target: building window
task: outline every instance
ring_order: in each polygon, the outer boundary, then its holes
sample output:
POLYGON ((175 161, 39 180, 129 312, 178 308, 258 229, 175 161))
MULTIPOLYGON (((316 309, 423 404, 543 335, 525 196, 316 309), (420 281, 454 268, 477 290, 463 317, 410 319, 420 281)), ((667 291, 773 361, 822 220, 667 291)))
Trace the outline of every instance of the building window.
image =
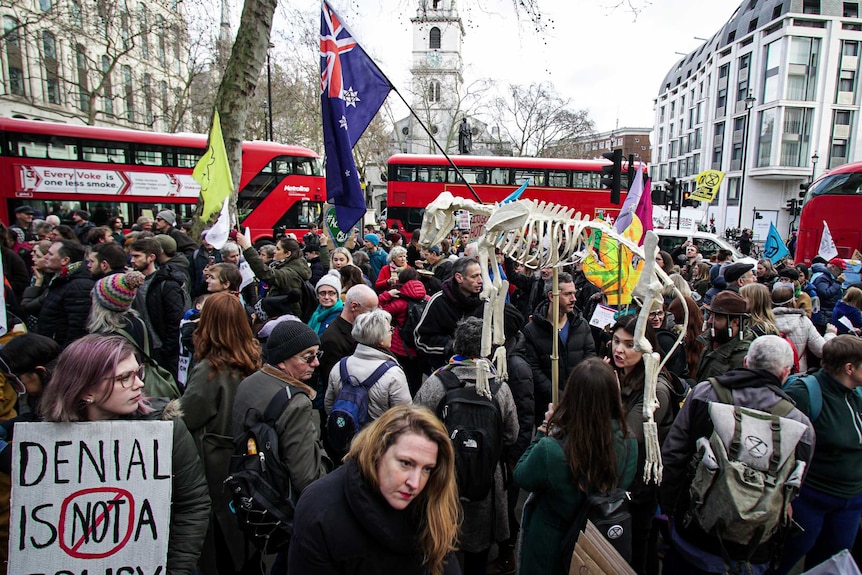
POLYGON ((809 164, 810 152, 810 140, 812 109, 808 108, 789 108, 784 109, 784 118, 781 151, 780 165, 792 167, 805 167, 809 164))
POLYGON ((428 90, 428 102, 440 102, 441 98, 441 86, 439 81, 433 80, 429 83, 428 90))
POLYGON ((843 42, 842 52, 844 56, 859 56, 859 42, 855 41, 845 40, 843 42))
POLYGON ((126 120, 130 122, 135 122, 135 107, 132 74, 131 67, 126 65, 122 69, 124 85, 126 113, 126 120))
POLYGON ((436 27, 432 27, 429 32, 429 49, 441 49, 441 33, 440 29, 436 27))
POLYGON ((145 60, 149 58, 148 31, 148 14, 146 5, 142 3, 139 6, 139 18, 141 51, 142 57, 145 60))
POLYGON ((714 129, 712 159, 712 168, 720 170, 722 166, 724 142, 725 123, 723 122, 715 124, 714 129))
POLYGON ((60 104, 59 65, 57 57, 56 42, 55 36, 49 31, 44 30, 41 32, 42 44, 43 63, 45 71, 45 101, 52 104, 60 104))
POLYGON ((74 26, 79 28, 83 27, 82 9, 81 8, 80 0, 71 0, 70 5, 71 20, 74 26))
POLYGON ((23 70, 23 60, 19 30, 21 26, 18 20, 9 16, 3 16, 3 28, 5 39, 5 46, 9 84, 9 94, 20 96, 25 96, 25 82, 23 70))
POLYGON ((157 19, 157 31, 158 51, 157 56, 159 64, 164 68, 166 61, 166 39, 165 35, 167 31, 164 19, 160 14, 157 19))
POLYGON ((120 32, 121 36, 122 46, 124 50, 128 50, 130 47, 130 39, 129 16, 128 12, 124 11, 120 13, 120 32))
POLYGON ((859 18, 859 2, 843 2, 843 17, 848 18, 859 18))
POLYGON ((736 98, 737 103, 743 102, 749 94, 750 66, 751 58, 751 54, 749 53, 739 58, 738 63, 736 98))
POLYGON ((787 93, 787 98, 791 100, 806 101, 814 101, 816 97, 817 73, 820 40, 816 38, 802 37, 792 37, 790 43, 790 54, 788 62, 787 93))
POLYGON ((775 118, 775 109, 761 111, 758 134, 758 139, 757 166, 762 167, 770 165, 775 118))
POLYGON ((76 65, 78 81, 79 106, 82 112, 90 112, 90 97, 88 85, 88 65, 86 52, 86 48, 81 44, 76 44, 76 65))
POLYGON ((39 0, 38 2, 40 10, 41 10, 45 12, 50 11, 52 7, 52 1, 50 0, 39 0))
POLYGON ((764 104, 779 99, 779 76, 781 61, 781 40, 770 43, 766 47, 766 55, 764 61, 764 71, 763 88, 761 100, 764 104))
POLYGON ((727 205, 739 205, 739 190, 740 178, 736 177, 732 178, 727 178, 727 205))
POLYGON ((114 112, 111 76, 111 60, 107 55, 103 55, 101 61, 103 78, 102 82, 103 102, 103 110, 105 114, 113 116, 114 112))
POLYGON ((820 8, 820 0, 803 0, 803 14, 811 14, 818 15, 821 13, 820 8))
POLYGON ((146 123, 149 127, 153 127, 154 122, 154 118, 152 96, 152 79, 150 74, 145 73, 143 77, 143 94, 145 107, 146 123))
POLYGON ((848 140, 833 140, 830 149, 829 168, 833 168, 847 163, 848 155, 848 140))

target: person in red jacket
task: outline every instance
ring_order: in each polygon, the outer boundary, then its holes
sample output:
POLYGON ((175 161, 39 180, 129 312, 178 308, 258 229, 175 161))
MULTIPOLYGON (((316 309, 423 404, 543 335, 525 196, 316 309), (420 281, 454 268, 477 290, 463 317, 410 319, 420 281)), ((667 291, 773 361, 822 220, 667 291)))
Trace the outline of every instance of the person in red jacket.
POLYGON ((380 307, 391 314, 395 328, 392 339, 391 351, 395 355, 406 374, 411 395, 415 395, 421 385, 421 362, 416 361, 417 352, 415 348, 405 344, 401 336, 401 329, 406 321, 410 301, 427 301, 428 297, 424 285, 419 279, 418 272, 412 268, 407 268, 398 274, 396 286, 379 294, 379 303, 380 307))

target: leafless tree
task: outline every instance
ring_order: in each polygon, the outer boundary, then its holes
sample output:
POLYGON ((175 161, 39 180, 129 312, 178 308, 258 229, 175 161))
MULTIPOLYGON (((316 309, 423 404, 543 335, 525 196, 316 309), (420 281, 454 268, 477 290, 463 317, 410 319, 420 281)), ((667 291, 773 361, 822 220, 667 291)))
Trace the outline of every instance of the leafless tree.
POLYGON ((507 95, 494 99, 492 115, 506 138, 513 143, 515 155, 521 156, 549 154, 552 146, 558 142, 573 139, 593 132, 593 123, 587 110, 573 110, 571 101, 560 97, 550 83, 534 84, 529 86, 509 85, 507 95))

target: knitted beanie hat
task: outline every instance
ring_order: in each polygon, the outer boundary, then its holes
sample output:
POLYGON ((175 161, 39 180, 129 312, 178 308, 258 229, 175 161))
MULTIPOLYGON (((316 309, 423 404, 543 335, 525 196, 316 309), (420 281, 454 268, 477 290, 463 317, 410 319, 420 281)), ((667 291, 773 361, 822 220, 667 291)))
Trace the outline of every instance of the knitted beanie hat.
POLYGON ((379 245, 380 241, 380 237, 376 234, 370 233, 364 236, 364 240, 368 241, 374 245, 375 247, 379 245))
POLYGON ((319 345, 320 341, 317 333, 305 324, 299 321, 287 320, 277 324, 267 340, 267 360, 269 364, 276 365, 288 359, 313 346, 319 345))
POLYGON ((176 255, 177 249, 177 244, 175 240, 170 236, 165 234, 157 234, 154 239, 159 242, 165 255, 172 257, 172 256, 176 255))
POLYGON ((157 213, 156 219, 162 219, 173 227, 176 223, 176 214, 171 210, 163 210, 157 213))
POLYGON ((315 289, 315 293, 319 291, 323 286, 328 286, 332 288, 340 295, 342 288, 340 278, 328 273, 317 282, 315 289))
POLYGON ((130 307, 135 297, 137 288, 144 283, 145 277, 142 273, 135 271, 126 273, 112 274, 97 281, 93 289, 93 296, 94 302, 106 309, 118 312, 127 311, 130 307))

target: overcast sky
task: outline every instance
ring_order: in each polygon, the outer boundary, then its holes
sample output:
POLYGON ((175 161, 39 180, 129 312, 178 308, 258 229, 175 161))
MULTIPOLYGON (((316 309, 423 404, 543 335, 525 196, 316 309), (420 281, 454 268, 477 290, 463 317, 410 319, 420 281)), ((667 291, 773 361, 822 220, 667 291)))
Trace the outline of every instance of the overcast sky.
MULTIPOLYGON (((459 0, 457 6, 465 27, 463 50, 465 82, 490 77, 502 86, 512 83, 552 82, 560 94, 571 99, 575 108, 588 108, 599 132, 617 127, 651 127, 654 121, 653 100, 666 73, 682 57, 674 52, 688 53, 703 43, 694 37, 710 38, 733 14, 742 0, 650 0, 633 0, 643 8, 637 16, 625 8, 611 8, 615 0, 541 0, 545 18, 554 24, 543 34, 538 34, 528 22, 518 22, 510 0, 459 0)), ((416 14, 417 0, 331 0, 332 4, 367 51, 405 96, 409 89, 409 69, 412 59, 412 26, 409 19, 416 14)), ((286 24, 276 20, 273 38, 277 37, 277 28, 286 24)), ((308 3, 310 11, 320 3, 297 0, 308 3)))

